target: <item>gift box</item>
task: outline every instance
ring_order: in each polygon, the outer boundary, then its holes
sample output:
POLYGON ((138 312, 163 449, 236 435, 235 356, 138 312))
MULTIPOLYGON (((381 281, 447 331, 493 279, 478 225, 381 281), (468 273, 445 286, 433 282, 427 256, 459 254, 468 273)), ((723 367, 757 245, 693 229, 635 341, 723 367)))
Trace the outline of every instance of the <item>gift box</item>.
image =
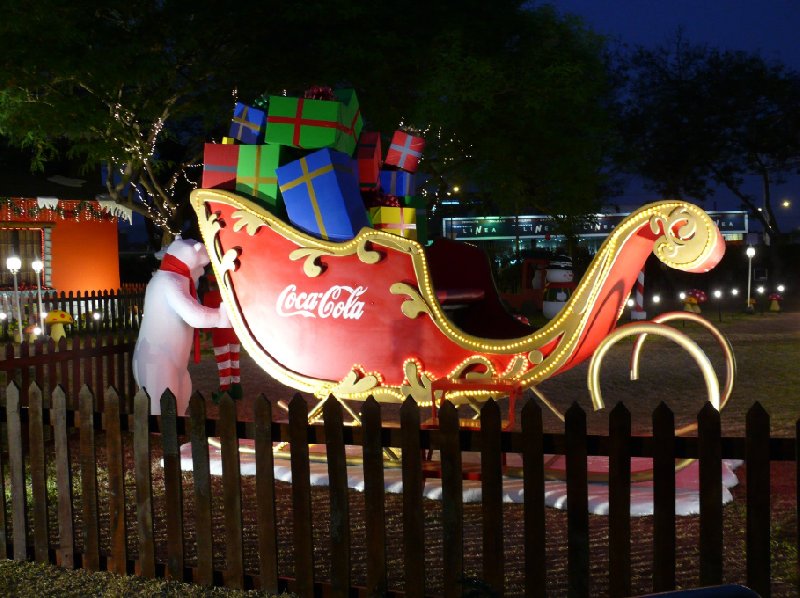
POLYGON ((349 88, 335 90, 336 97, 342 104, 343 121, 346 128, 344 135, 345 153, 352 155, 355 149, 363 128, 363 118, 361 114, 359 103, 354 89, 349 88))
POLYGON ((409 172, 416 172, 425 144, 425 140, 420 137, 416 137, 405 132, 399 130, 394 133, 389 147, 387 153, 385 164, 395 166, 409 172))
POLYGON ((427 201, 422 196, 405 196, 403 199, 403 205, 416 210, 416 223, 417 241, 423 245, 427 243, 428 239, 427 205, 427 201))
POLYGON ((240 148, 245 146, 205 143, 204 148, 204 161, 201 186, 205 188, 236 189, 236 174, 240 148))
POLYGON ((239 150, 239 154, 236 172, 236 190, 251 196, 264 206, 276 213, 282 213, 282 205, 278 191, 278 183, 275 171, 279 164, 281 146, 267 144, 265 145, 244 145, 236 146, 239 150))
POLYGON ((258 144, 262 142, 266 120, 266 116, 265 112, 256 108, 237 102, 234 109, 234 113, 230 129, 230 137, 237 139, 243 143, 248 144, 258 144))
POLYGON ((415 175, 409 172, 394 170, 380 170, 379 177, 380 187, 384 194, 398 196, 410 196, 415 194, 415 175))
POLYGON ((369 224, 359 190, 356 161, 346 154, 325 148, 276 169, 279 187, 286 205, 287 216, 295 226, 326 240, 346 240, 354 237, 360 229, 369 224))
POLYGON ((332 101, 280 96, 270 96, 265 141, 305 149, 330 148, 352 155, 363 124, 357 99, 354 90, 336 90, 337 101, 332 101))
POLYGON ((387 207, 383 206, 369 209, 372 226, 376 229, 395 234, 410 239, 417 240, 417 213, 415 209, 406 207, 387 207))
POLYGON ((356 157, 358 162, 359 178, 359 184, 362 191, 369 191, 377 188, 379 176, 381 157, 381 141, 379 132, 370 132, 364 131, 360 135, 356 151, 356 157))

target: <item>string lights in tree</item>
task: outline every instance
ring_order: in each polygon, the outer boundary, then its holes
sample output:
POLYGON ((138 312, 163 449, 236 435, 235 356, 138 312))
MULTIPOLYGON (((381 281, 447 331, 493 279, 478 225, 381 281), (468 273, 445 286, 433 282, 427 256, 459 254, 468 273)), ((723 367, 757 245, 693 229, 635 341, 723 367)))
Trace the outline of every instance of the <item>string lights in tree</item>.
POLYGON ((435 213, 441 201, 459 192, 460 186, 449 179, 450 171, 472 158, 472 145, 465 143, 460 139, 452 134, 447 134, 442 127, 429 123, 421 129, 413 127, 402 118, 398 124, 398 129, 405 130, 416 130, 426 139, 436 141, 426 147, 426 153, 420 158, 420 162, 425 161, 429 164, 425 170, 429 176, 420 184, 418 192, 431 208, 431 212, 435 213))

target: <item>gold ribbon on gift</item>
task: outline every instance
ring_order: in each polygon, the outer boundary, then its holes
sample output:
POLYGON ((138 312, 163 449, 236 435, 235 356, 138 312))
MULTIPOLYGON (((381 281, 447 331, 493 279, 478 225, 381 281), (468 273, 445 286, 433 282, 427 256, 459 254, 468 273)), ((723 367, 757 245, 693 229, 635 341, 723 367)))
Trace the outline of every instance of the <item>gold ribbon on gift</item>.
POLYGON ((402 206, 395 207, 393 206, 382 206, 376 210, 385 214, 390 214, 389 210, 399 210, 399 222, 389 221, 381 221, 374 223, 373 228, 380 230, 385 230, 406 238, 406 231, 416 231, 417 227, 416 223, 409 222, 416 214, 414 209, 402 206), (410 215, 406 219, 406 214, 410 215), (393 231, 399 231, 396 233, 393 231))
POLYGON ((233 122, 239 125, 239 129, 237 132, 237 136, 241 136, 242 128, 245 127, 257 133, 258 133, 261 127, 258 124, 250 122, 246 119, 248 118, 249 107, 245 105, 242 113, 240 117, 233 117, 233 122))
POLYGON ((262 146, 256 146, 256 155, 254 175, 252 176, 237 176, 237 183, 245 184, 250 186, 252 190, 252 195, 258 196, 258 188, 260 184, 268 185, 277 183, 277 179, 275 176, 269 177, 260 177, 262 146))
POLYGON ((279 187, 283 194, 284 192, 305 183, 308 187, 308 194, 320 234, 323 239, 327 240, 328 236, 323 221, 312 180, 316 177, 334 170, 334 164, 328 164, 309 172, 307 162, 304 157, 299 160, 302 173, 300 177, 279 187))

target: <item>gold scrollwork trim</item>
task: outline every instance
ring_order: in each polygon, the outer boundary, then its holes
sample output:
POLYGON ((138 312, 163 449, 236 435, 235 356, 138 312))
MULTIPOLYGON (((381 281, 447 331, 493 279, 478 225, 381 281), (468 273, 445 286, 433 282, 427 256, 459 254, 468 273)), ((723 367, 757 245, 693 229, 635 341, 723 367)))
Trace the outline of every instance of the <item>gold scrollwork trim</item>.
POLYGON ((413 320, 421 314, 431 315, 431 311, 430 307, 425 301, 418 291, 412 286, 406 283, 393 283, 390 288, 391 293, 397 295, 405 295, 409 298, 401 305, 401 310, 404 315, 413 320))
POLYGON ((356 395, 366 393, 379 385, 380 379, 374 374, 368 373, 366 374, 354 368, 335 386, 329 389, 329 393, 336 396, 349 395, 356 395))
POLYGON ((259 228, 265 226, 265 222, 256 214, 252 212, 243 210, 238 210, 231 213, 235 221, 233 225, 234 232, 237 232, 244 228, 247 234, 251 236, 255 235, 259 228))
POLYGON ((433 398, 432 389, 432 379, 424 372, 420 363, 414 359, 408 359, 403 366, 407 384, 402 385, 401 390, 403 397, 411 396, 417 403, 421 407, 431 407, 433 398))
POLYGON ((289 260, 296 261, 306 258, 303 264, 303 272, 310 278, 318 277, 324 269, 316 262, 322 256, 328 256, 332 254, 324 249, 303 247, 292 251, 289 255, 289 260))
POLYGON ((377 264, 382 258, 382 254, 378 251, 368 248, 367 246, 369 242, 367 239, 361 239, 357 246, 356 251, 358 257, 360 261, 366 264, 377 264))
POLYGON ((517 379, 524 374, 528 366, 525 356, 517 355, 512 359, 504 372, 499 376, 503 379, 517 379))

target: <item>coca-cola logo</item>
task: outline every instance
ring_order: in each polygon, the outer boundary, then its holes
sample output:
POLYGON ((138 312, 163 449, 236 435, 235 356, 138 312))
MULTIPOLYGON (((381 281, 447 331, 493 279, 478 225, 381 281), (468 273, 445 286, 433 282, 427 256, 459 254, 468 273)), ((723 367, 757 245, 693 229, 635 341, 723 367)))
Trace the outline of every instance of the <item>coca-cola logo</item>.
POLYGON ((367 287, 360 286, 352 287, 341 285, 336 285, 323 292, 298 292, 296 284, 289 284, 282 290, 277 299, 276 310, 279 315, 284 317, 299 316, 314 318, 338 318, 359 320, 363 314, 365 303, 359 299, 367 292, 367 287))

